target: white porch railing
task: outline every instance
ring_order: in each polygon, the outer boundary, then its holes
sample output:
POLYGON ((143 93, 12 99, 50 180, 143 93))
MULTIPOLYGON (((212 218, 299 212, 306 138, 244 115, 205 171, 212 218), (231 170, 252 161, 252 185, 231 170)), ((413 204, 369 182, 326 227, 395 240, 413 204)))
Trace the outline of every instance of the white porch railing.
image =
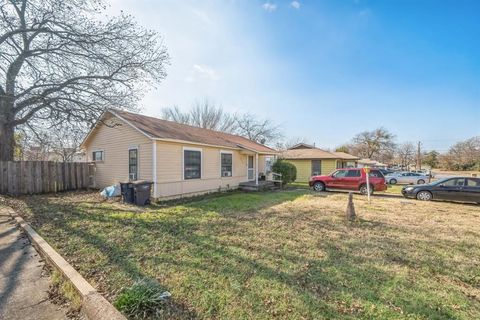
POLYGON ((278 182, 282 182, 282 174, 273 172, 271 172, 267 174, 266 179, 268 181, 278 182))

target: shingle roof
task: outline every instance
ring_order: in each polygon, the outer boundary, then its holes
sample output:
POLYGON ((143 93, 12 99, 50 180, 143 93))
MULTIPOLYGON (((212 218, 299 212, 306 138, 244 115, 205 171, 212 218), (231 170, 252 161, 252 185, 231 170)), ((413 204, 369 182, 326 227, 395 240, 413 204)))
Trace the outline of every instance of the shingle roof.
POLYGON ((317 148, 313 148, 309 149, 305 148, 306 149, 297 149, 287 150, 282 153, 282 158, 289 159, 335 159, 350 160, 354 160, 358 159, 358 158, 349 154, 341 152, 331 152, 327 151, 317 148))
POLYGON ((154 139, 166 139, 197 143, 216 146, 234 148, 242 148, 261 153, 278 153, 273 149, 248 139, 241 136, 216 131, 178 123, 152 117, 119 110, 112 110, 111 113, 125 120, 142 132, 154 139))

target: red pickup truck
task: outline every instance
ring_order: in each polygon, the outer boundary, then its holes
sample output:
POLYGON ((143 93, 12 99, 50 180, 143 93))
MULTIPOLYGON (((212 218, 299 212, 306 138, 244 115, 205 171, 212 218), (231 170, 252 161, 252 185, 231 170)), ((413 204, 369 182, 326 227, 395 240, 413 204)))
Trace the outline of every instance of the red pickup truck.
MULTIPOLYGON (((312 176, 308 184, 316 191, 325 191, 328 189, 339 189, 359 191, 363 194, 367 194, 367 181, 365 169, 361 168, 350 168, 346 169, 338 169, 329 175, 323 176, 312 176)), ((370 193, 371 195, 375 191, 383 191, 387 189, 386 181, 380 170, 374 169, 370 169, 369 175, 370 193)))

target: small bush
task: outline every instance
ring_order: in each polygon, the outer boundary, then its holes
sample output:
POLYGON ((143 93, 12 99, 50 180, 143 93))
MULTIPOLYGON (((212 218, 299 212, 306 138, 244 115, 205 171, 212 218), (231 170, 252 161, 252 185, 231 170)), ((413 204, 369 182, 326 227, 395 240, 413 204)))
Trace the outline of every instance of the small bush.
POLYGON ((157 281, 150 279, 143 279, 134 283, 131 287, 123 289, 121 293, 114 302, 114 306, 129 318, 137 319, 158 318, 166 302, 170 296, 170 293, 163 290, 157 281))
POLYGON ((282 174, 282 181, 283 185, 293 182, 296 180, 296 176, 297 172, 296 167, 292 164, 288 162, 282 160, 278 160, 273 164, 272 169, 273 172, 282 174))

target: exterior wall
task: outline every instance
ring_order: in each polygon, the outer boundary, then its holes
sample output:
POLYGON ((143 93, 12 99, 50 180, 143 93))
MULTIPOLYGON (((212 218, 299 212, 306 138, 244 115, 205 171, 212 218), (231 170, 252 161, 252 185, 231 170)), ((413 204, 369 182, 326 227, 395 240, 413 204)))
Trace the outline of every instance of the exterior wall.
MULTIPOLYGON (((297 159, 299 160, 290 159, 292 160, 284 160, 290 163, 294 164, 297 169, 297 177, 296 182, 308 182, 311 176, 312 168, 311 164, 311 160, 297 159)), ((336 169, 337 163, 337 159, 321 159, 321 175, 327 175, 331 173, 336 169)))
POLYGON ((115 119, 115 126, 111 127, 105 125, 101 125, 93 132, 86 145, 86 154, 88 161, 92 161, 92 152, 98 150, 104 151, 104 161, 96 161, 96 177, 95 182, 97 188, 102 188, 119 182, 128 180, 128 153, 129 147, 138 147, 138 180, 152 180, 152 140, 120 120, 115 119))
POLYGON ((234 150, 218 148, 169 142, 157 141, 156 153, 157 165, 157 193, 153 197, 162 199, 183 196, 190 196, 204 193, 237 188, 239 183, 247 181, 247 155, 243 154, 238 150, 234 150), (202 151, 202 166, 201 179, 183 180, 183 152, 184 148, 198 149, 202 151), (232 177, 221 177, 221 152, 230 152, 233 154, 232 177))

